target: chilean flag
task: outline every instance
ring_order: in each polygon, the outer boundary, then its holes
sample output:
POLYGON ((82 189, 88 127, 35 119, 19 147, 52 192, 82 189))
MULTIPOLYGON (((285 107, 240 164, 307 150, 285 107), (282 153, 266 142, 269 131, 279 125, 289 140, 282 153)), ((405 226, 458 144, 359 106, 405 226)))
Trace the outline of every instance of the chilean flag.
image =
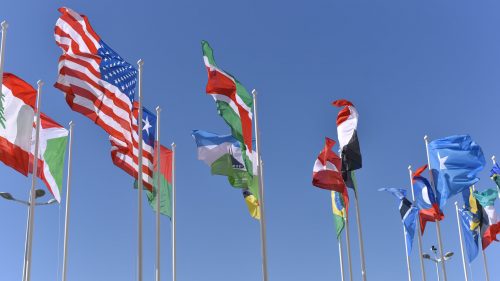
POLYGON ((427 221, 435 222, 436 220, 441 221, 444 217, 444 215, 440 209, 436 199, 434 193, 428 180, 421 175, 422 172, 427 169, 427 164, 418 169, 413 176, 413 186, 415 197, 415 202, 419 209, 421 231, 423 235, 427 221))
POLYGON ((342 177, 342 174, 340 170, 341 166, 341 160, 332 150, 333 146, 335 145, 335 141, 327 137, 325 145, 323 149, 318 156, 315 162, 313 170, 313 179, 312 184, 317 187, 342 193, 346 190, 346 186, 342 177))

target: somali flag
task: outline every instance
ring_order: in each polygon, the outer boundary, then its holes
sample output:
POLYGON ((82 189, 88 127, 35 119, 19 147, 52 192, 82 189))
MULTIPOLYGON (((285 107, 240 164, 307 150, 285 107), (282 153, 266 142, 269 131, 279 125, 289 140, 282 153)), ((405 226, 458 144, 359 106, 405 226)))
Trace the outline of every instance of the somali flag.
POLYGON ((470 135, 457 135, 435 140, 429 143, 429 149, 430 161, 438 199, 440 208, 446 204, 447 199, 459 193, 473 185, 479 181, 477 174, 485 167, 485 159, 481 147, 471 139, 470 135))

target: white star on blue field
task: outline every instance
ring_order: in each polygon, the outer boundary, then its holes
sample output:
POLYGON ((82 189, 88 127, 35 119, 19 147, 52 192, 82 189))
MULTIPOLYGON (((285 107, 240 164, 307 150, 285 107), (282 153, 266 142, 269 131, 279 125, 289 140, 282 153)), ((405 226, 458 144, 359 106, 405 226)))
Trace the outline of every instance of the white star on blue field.
MULTIPOLYGON (((109 135, 83 115, 69 109, 62 92, 52 86, 56 80, 61 49, 56 45, 53 35, 59 7, 66 6, 85 15, 100 38, 126 62, 137 69, 137 60, 143 59, 143 103, 148 110, 161 106, 161 143, 166 146, 176 142, 177 244, 178 281, 262 281, 259 223, 250 217, 240 191, 231 187, 225 177, 211 175, 209 166, 197 159, 197 147, 191 135, 192 130, 199 129, 223 135, 232 133, 218 113, 213 98, 205 93, 207 74, 202 55, 201 40, 207 40, 213 49, 217 65, 238 79, 248 90, 257 89, 262 155, 264 161, 269 281, 323 281, 340 280, 339 258, 330 193, 311 186, 313 166, 326 136, 337 141, 336 120, 339 109, 331 105, 333 100, 346 99, 354 103, 359 113, 358 135, 364 167, 356 172, 366 258, 366 272, 368 281, 407 280, 404 238, 398 204, 394 197, 378 188, 405 188, 409 191, 408 164, 415 169, 427 163, 424 134, 431 140, 457 134, 469 134, 483 149, 487 163, 475 188, 481 190, 496 186, 489 178, 492 154, 500 157, 499 111, 500 104, 500 2, 455 0, 427 1, 342 1, 338 0, 280 1, 249 0, 131 1, 92 0, 28 1, 3 1, 0 7, 0 19, 9 21, 6 44, 5 71, 12 72, 35 86, 38 79, 45 81, 42 93, 41 110, 62 125, 75 121, 74 131, 68 273, 69 281, 136 281, 137 225, 137 190, 133 188, 134 179, 114 165, 111 159, 109 135)), ((62 204, 36 207, 31 281, 60 280, 61 270, 65 190, 62 204)), ((0 280, 18 280, 22 277, 27 210, 25 206, 0 198, 0 280)), ((454 254, 447 264, 448 281, 464 280, 454 202, 462 198, 455 197, 448 200, 441 225, 445 253, 451 250, 454 254)), ((155 256, 155 214, 144 200, 144 280, 154 280, 155 256)), ((27 199, 31 180, 0 163, 0 189, 20 199, 27 199)), ((110 54, 108 78, 129 95, 137 95, 133 69, 112 59, 110 54)), ((171 221, 162 217, 162 280, 171 280, 171 221)), ((355 209, 352 203, 349 211, 354 280, 361 280, 355 209)), ((492 281, 500 275, 500 243, 494 241, 486 250, 492 281)), ((425 253, 437 243, 435 223, 428 223, 423 240, 425 253)), ((414 280, 421 280, 416 238, 410 258, 414 280)), ((473 280, 485 280, 482 258, 481 253, 471 265, 473 280)), ((426 280, 436 280, 435 265, 426 259, 426 280)), ((143 128, 153 134, 154 122, 150 116, 143 128)), ((40 202, 52 199, 48 193, 40 202)), ((452 167, 441 154, 445 166, 452 167)), ((40 180, 37 187, 46 189, 40 180)))

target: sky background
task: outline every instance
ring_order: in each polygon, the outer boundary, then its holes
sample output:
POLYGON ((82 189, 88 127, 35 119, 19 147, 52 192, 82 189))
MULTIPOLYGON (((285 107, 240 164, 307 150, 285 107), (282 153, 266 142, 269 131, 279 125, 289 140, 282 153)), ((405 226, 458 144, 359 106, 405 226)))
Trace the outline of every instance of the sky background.
MULTIPOLYGON (((88 16, 93 27, 105 42, 131 63, 144 58, 144 105, 149 108, 162 107, 162 144, 176 143, 178 280, 256 281, 261 279, 259 223, 249 216, 240 192, 229 186, 225 177, 210 175, 209 168, 197 158, 196 146, 190 134, 194 128, 226 135, 231 130, 217 114, 213 99, 205 94, 207 75, 203 62, 200 40, 208 40, 213 48, 218 65, 236 76, 250 90, 257 89, 259 93, 259 115, 265 176, 269 279, 275 281, 340 280, 337 242, 329 192, 311 186, 312 165, 327 136, 337 139, 335 122, 338 110, 330 105, 333 100, 343 98, 352 100, 360 114, 358 130, 363 157, 363 168, 357 172, 368 280, 406 280, 406 271, 403 236, 397 201, 391 195, 376 191, 383 187, 409 188, 408 164, 418 167, 426 162, 424 134, 433 139, 467 132, 483 148, 488 164, 477 187, 483 189, 495 186, 488 176, 491 155, 500 153, 497 132, 500 101, 500 2, 487 0, 398 1, 394 0, 324 1, 216 1, 5 1, 1 4, 0 19, 9 22, 4 70, 14 73, 34 85, 39 78, 45 81, 41 110, 62 124, 75 121, 68 281, 136 280, 137 224, 137 193, 132 189, 133 179, 111 163, 109 138, 102 129, 68 107, 61 92, 52 86, 57 76, 57 61, 61 51, 54 42, 53 29, 59 15, 57 8, 64 5, 88 16)), ((32 281, 57 280, 61 270, 64 206, 51 205, 36 208, 33 253, 32 281)), ((19 280, 22 275, 27 210, 25 206, 0 200, 0 226, 0 280, 19 280)), ((457 253, 447 264, 449 280, 463 280, 454 200, 446 206, 442 230, 445 250, 457 253)), ((155 233, 154 212, 144 203, 144 280, 154 279, 155 233)), ((23 199, 27 198, 31 180, 0 164, 1 190, 23 199)), ((162 280, 171 280, 171 225, 168 218, 162 218, 162 280)), ((354 279, 360 280, 360 267, 354 208, 351 208, 351 233, 354 279)), ((491 276, 500 276, 500 245, 494 243, 486 250, 491 276)), ((425 251, 437 243, 434 224, 430 223, 423 238, 425 251)), ((480 255, 471 265, 474 280, 484 280, 482 259, 480 255)), ((412 262, 414 280, 421 280, 415 240, 412 262)), ((436 278, 434 265, 426 261, 428 281, 436 278)))

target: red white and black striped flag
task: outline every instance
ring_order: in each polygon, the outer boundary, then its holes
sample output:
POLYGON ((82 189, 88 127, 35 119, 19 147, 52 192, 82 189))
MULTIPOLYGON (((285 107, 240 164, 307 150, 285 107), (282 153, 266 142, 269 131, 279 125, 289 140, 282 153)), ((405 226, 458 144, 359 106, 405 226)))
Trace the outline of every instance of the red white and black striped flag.
POLYGON ((362 160, 359 143, 357 135, 358 112, 357 111, 352 103, 346 100, 335 100, 332 104, 338 107, 343 107, 338 114, 337 121, 337 129, 342 161, 342 171, 353 171, 362 168, 362 160))

